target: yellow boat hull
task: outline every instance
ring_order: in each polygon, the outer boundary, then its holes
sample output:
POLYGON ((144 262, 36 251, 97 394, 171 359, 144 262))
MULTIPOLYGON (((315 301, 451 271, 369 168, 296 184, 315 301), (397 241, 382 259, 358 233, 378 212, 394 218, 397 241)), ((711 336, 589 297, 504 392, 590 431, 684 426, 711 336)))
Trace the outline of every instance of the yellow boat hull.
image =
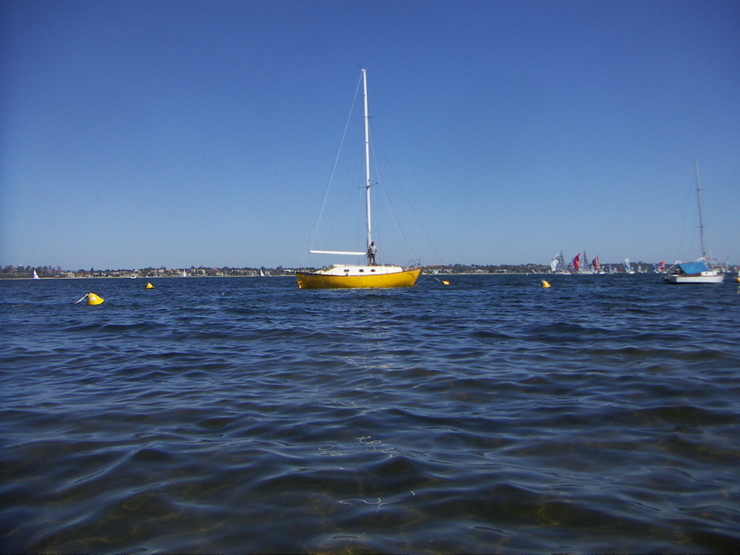
POLYGON ((372 275, 330 275, 315 273, 308 273, 300 272, 296 274, 298 287, 302 289, 333 289, 356 288, 387 288, 410 287, 414 285, 420 274, 421 268, 407 270, 391 273, 372 275))

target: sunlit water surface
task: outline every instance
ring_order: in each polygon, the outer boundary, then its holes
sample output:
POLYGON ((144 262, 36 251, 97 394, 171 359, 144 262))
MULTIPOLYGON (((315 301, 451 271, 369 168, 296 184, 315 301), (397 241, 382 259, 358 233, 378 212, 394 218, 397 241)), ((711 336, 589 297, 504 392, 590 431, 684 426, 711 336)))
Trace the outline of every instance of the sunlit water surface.
POLYGON ((415 288, 398 290, 304 291, 291 278, 159 279, 149 291, 143 279, 2 281, 0 287, 0 551, 5 552, 372 553, 693 552, 740 552, 740 296, 733 278, 721 285, 669 286, 656 275, 551 276, 551 289, 540 288, 541 276, 449 276, 450 286, 424 275, 415 288), (89 290, 106 299, 101 306, 74 303, 89 290))

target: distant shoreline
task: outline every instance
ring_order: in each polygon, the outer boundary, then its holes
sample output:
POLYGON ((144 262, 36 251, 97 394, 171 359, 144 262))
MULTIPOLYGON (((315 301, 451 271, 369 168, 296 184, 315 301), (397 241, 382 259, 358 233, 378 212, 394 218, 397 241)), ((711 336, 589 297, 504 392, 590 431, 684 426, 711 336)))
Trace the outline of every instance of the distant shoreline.
MULTIPOLYGON (((232 277, 254 278, 265 277, 291 277, 301 271, 314 271, 314 268, 265 268, 197 267, 169 269, 164 267, 156 268, 149 267, 140 269, 98 270, 92 269, 88 270, 67 271, 57 267, 6 266, 0 269, 0 280, 27 279, 34 279, 34 272, 42 279, 150 279, 173 278, 232 277)), ((559 275, 552 273, 549 265, 541 264, 503 265, 473 265, 454 264, 422 267, 422 274, 435 276, 456 275, 559 275)), ((631 269, 638 273, 655 273, 659 266, 653 263, 637 262, 631 264, 631 269)), ((602 269, 609 268, 607 275, 626 273, 623 263, 602 264, 602 269)), ((726 271, 737 271, 737 266, 727 266, 726 271)), ((578 273, 574 271, 570 275, 578 273)))
MULTIPOLYGON (((196 275, 184 277, 171 275, 163 276, 139 276, 135 278, 123 276, 93 276, 89 275, 77 276, 52 276, 35 278, 27 276, 12 277, 8 276, 0 276, 0 281, 16 281, 27 280, 38 281, 89 280, 132 280, 136 279, 145 280, 155 280, 172 279, 176 280, 185 279, 259 279, 294 278, 296 274, 284 273, 283 274, 255 275, 196 275)), ((577 273, 552 273, 548 271, 508 272, 486 272, 473 271, 469 272, 423 272, 422 275, 432 277, 455 276, 503 276, 522 275, 555 276, 559 275, 572 276, 577 276, 577 273)), ((624 272, 611 272, 602 274, 581 274, 584 275, 629 275, 624 272)), ((651 274, 656 272, 650 271, 644 271, 637 274, 651 274)))

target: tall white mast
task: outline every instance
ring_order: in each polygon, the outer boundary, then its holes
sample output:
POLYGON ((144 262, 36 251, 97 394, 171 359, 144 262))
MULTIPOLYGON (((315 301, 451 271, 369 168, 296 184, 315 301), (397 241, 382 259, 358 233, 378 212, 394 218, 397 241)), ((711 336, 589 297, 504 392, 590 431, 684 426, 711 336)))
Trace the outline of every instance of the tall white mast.
POLYGON ((370 142, 369 121, 368 98, 368 94, 366 70, 362 68, 363 82, 364 104, 364 120, 365 142, 366 190, 366 215, 367 237, 367 248, 369 249, 372 242, 371 217, 371 197, 370 190, 371 186, 370 165, 370 142))
POLYGON ((700 180, 699 176, 698 163, 695 159, 695 171, 696 177, 697 191, 699 214, 700 225, 699 226, 700 231, 701 245, 702 257, 706 259, 706 252, 704 236, 704 229, 702 208, 700 180))

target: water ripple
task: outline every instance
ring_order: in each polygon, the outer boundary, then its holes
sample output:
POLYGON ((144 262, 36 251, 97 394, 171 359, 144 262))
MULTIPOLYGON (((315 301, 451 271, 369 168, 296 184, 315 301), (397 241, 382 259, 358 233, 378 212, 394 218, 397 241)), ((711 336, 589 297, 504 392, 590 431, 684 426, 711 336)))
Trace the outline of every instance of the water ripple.
POLYGON ((55 280, 1 282, 0 361, 0 552, 384 553, 681 552, 737 552, 740 541, 740 457, 738 297, 735 286, 666 287, 654 276, 551 277, 552 289, 539 288, 539 276, 452 276, 449 288, 427 279, 407 291, 299 291, 288 278, 161 280, 147 293, 136 280, 55 280), (73 303, 91 287, 107 301, 96 308, 73 303))

